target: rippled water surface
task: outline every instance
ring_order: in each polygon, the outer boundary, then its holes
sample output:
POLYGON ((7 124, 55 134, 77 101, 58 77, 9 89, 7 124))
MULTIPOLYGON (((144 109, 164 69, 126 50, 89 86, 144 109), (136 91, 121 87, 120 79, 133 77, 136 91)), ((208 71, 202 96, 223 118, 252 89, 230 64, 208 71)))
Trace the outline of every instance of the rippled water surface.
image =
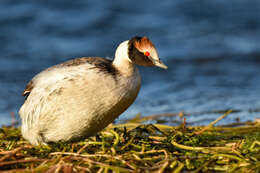
POLYGON ((0 4, 0 109, 0 124, 10 124, 10 112, 15 112, 16 116, 23 101, 21 93, 28 81, 37 73, 50 66, 72 58, 84 56, 101 56, 113 58, 114 52, 119 43, 136 35, 146 35, 153 41, 157 48, 161 57, 169 67, 167 71, 155 68, 141 68, 143 86, 137 100, 120 118, 125 118, 133 116, 138 113, 145 115, 183 111, 191 113, 204 113, 191 115, 186 121, 195 124, 205 124, 219 116, 219 114, 205 113, 216 110, 235 109, 240 112, 231 115, 222 123, 230 123, 239 117, 241 121, 253 120, 260 116, 258 112, 260 106, 260 1, 256 0, 217 0, 196 2, 191 0, 174 1, 168 0, 155 4, 150 1, 92 1, 80 0, 69 2, 58 0, 49 1, 43 0, 30 0, 24 1, 16 0, 2 0, 0 4))

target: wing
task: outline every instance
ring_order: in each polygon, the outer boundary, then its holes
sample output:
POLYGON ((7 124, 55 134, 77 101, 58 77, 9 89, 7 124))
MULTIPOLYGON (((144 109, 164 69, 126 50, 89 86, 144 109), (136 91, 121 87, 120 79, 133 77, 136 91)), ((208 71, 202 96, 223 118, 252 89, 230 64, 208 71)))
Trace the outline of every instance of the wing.
POLYGON ((22 94, 22 96, 24 96, 26 100, 27 98, 28 97, 30 93, 33 88, 33 81, 31 80, 26 86, 22 94))
POLYGON ((114 77, 117 73, 117 70, 113 67, 112 62, 111 60, 98 57, 81 57, 83 58, 78 58, 67 61, 61 64, 56 65, 46 69, 35 76, 26 86, 22 94, 25 98, 25 100, 27 99, 32 91, 35 87, 39 88, 40 87, 47 87, 47 85, 51 85, 58 82, 59 81, 70 78, 77 75, 77 74, 81 72, 81 71, 78 67, 82 65, 84 65, 83 71, 84 70, 95 69, 100 71, 101 72, 105 73, 110 74, 114 77))

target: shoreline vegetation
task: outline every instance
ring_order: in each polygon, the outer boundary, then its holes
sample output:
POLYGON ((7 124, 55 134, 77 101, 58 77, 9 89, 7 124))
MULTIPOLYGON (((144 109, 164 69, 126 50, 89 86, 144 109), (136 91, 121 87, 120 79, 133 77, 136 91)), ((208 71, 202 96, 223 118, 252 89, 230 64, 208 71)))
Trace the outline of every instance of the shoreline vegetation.
POLYGON ((63 172, 67 173, 76 172, 155 172, 159 173, 168 172, 176 173, 181 172, 250 172, 256 172, 260 170, 260 123, 257 121, 253 122, 241 123, 235 126, 214 126, 217 122, 225 118, 232 110, 226 112, 213 122, 206 126, 187 126, 182 113, 178 114, 183 122, 178 126, 170 126, 162 124, 142 124, 146 120, 150 120, 157 117, 150 116, 149 118, 136 117, 122 124, 112 124, 95 136, 88 138, 84 141, 69 143, 62 142, 39 146, 32 146, 22 138, 19 128, 13 127, 4 127, 0 128, 0 171, 11 172, 63 172))

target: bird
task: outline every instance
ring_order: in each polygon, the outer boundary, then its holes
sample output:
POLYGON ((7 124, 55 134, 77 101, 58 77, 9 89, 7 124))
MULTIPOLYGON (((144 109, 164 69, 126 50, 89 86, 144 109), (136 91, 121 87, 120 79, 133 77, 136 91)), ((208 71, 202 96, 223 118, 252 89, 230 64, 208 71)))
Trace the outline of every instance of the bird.
POLYGON ((139 92, 141 85, 141 78, 137 66, 155 66, 165 69, 169 68, 160 60, 157 50, 154 45, 148 37, 135 36, 128 40, 124 41, 116 48, 115 55, 113 60, 99 57, 84 57, 72 59, 48 68, 35 75, 32 79, 26 86, 22 94, 25 97, 24 102, 19 111, 21 122, 21 128, 22 136, 33 145, 48 145, 49 143, 63 141, 80 141, 96 134, 110 124, 134 102, 139 92))

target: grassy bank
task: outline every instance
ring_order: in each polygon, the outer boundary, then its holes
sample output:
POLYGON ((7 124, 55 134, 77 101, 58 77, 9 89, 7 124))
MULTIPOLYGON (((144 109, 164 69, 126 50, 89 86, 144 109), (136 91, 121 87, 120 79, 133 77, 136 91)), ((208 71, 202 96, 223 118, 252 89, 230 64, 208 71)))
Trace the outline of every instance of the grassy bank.
POLYGON ((62 142, 45 146, 32 146, 22 138, 19 128, 6 127, 0 128, 0 170, 14 172, 68 172, 140 172, 205 172, 255 172, 260 169, 260 123, 251 123, 236 127, 213 127, 214 122, 205 127, 186 127, 185 123, 177 127, 168 126, 159 124, 149 125, 143 125, 139 123, 129 123, 114 125, 110 126, 96 136, 77 143, 64 143, 62 142))

